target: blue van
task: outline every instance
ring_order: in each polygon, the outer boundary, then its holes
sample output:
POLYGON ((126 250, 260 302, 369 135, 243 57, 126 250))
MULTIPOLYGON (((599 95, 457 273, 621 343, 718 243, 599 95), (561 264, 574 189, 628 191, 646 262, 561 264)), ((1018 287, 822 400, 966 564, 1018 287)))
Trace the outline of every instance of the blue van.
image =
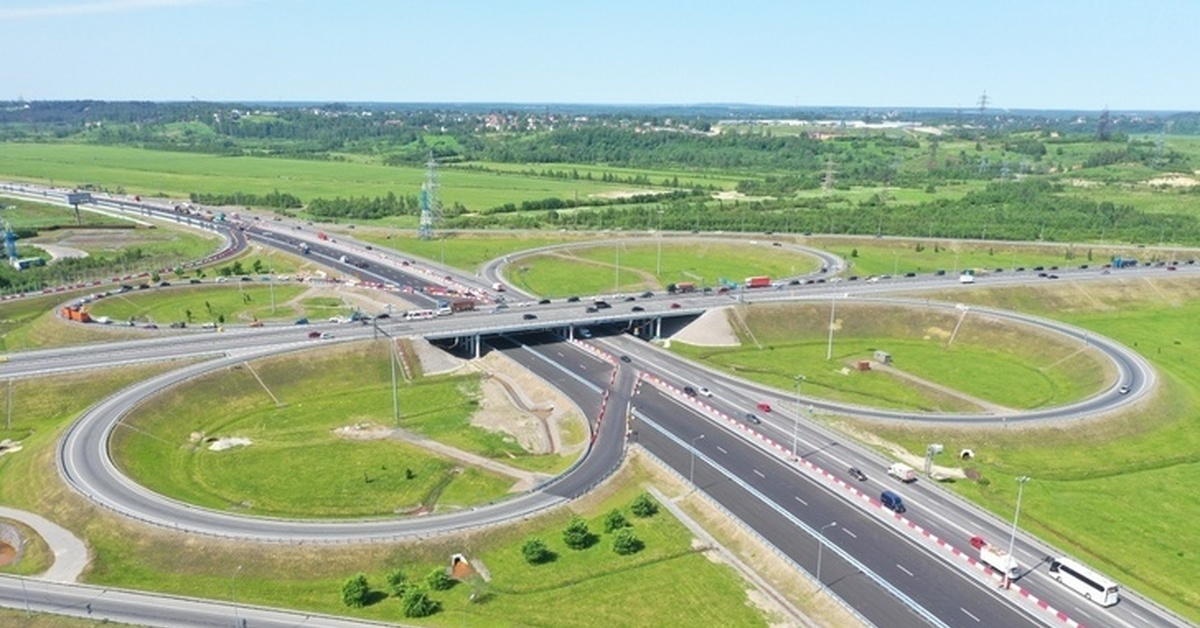
POLYGON ((902 513, 906 512, 906 508, 901 497, 897 494, 889 490, 884 490, 880 496, 880 500, 883 506, 897 513, 902 513))

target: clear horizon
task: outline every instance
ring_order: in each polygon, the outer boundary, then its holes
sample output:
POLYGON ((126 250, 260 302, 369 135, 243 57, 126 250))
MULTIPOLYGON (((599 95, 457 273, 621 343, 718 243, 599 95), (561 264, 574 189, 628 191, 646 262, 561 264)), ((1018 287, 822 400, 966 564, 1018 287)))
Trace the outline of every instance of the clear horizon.
POLYGON ((58 100, 464 104, 542 104, 616 106, 748 105, 753 107, 976 110, 985 92, 990 110, 1135 111, 1195 111, 1200 107, 1194 86, 1200 82, 1200 47, 1192 32, 1200 20, 1200 4, 1163 0, 1140 2, 1045 3, 1022 0, 1000 6, 933 0, 900 9, 882 0, 822 4, 761 0, 736 5, 703 0, 680 7, 655 2, 551 3, 540 0, 517 0, 503 5, 467 0, 427 3, 371 0, 8 0, 0 11, 0 23, 8 27, 4 51, 9 58, 0 100, 58 100))

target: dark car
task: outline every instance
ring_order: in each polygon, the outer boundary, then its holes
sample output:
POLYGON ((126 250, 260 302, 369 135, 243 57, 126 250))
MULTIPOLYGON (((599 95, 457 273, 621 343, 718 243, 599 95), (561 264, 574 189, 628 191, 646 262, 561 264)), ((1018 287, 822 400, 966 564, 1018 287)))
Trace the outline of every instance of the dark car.
POLYGON ((632 312, 644 312, 645 308, 641 306, 633 306, 631 309, 632 312))
POLYGON ((375 316, 376 319, 390 319, 390 313, 386 312, 383 312, 375 316))
POLYGON ((592 305, 597 309, 610 309, 612 306, 608 303, 604 301, 597 301, 592 305))
POLYGON ((856 480, 861 481, 867 481, 867 476, 859 468, 855 467, 851 467, 847 470, 849 475, 856 480))
POLYGON ((523 319, 526 320, 532 320, 537 319, 537 315, 530 313, 527 313, 523 314, 523 319))
POLYGON ((682 306, 678 303, 673 303, 670 305, 670 309, 680 309, 682 306))
POLYGON ((697 393, 695 389, 690 386, 686 386, 682 389, 684 393, 690 396, 695 396, 697 393))
POLYGON ((194 279, 189 279, 189 284, 198 284, 202 283, 200 279, 192 278, 194 279))
POLYGON ((631 363, 631 359, 630 356, 626 355, 622 355, 621 357, 620 355, 620 360, 625 363, 631 363))
POLYGON ((542 299, 538 301, 538 305, 543 305, 550 304, 552 300, 548 299, 542 299))
POLYGON ((654 296, 652 291, 646 291, 641 294, 641 298, 650 298, 654 296))
POLYGON ((905 274, 906 279, 907 278, 912 278, 916 276, 916 273, 912 272, 909 272, 905 274))
POLYGON ((589 306, 585 308, 585 312, 588 313, 594 313, 598 312, 598 308, 594 306, 589 306))
POLYGON ((761 420, 753 413, 746 413, 745 418, 746 422, 757 425, 761 424, 761 420))
POLYGON ((308 333, 308 338, 312 339, 316 339, 321 337, 321 332, 319 331, 312 331, 308 333))
POLYGON ((580 298, 577 296, 571 296, 566 299, 566 302, 571 303, 579 302, 580 298))
POLYGON ((628 296, 623 299, 624 302, 631 302, 636 301, 636 297, 632 296, 628 296))

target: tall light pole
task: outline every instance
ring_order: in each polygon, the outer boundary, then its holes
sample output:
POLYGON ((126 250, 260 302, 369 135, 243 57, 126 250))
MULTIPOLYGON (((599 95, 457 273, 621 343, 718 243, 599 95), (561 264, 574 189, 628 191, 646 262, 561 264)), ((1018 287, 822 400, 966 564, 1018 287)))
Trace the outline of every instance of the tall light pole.
MULTIPOLYGON (((1017 528, 1021 504, 1021 500, 1024 486, 1031 478, 1028 476, 1021 476, 1017 478, 1019 484, 1018 495, 1012 528, 1011 530, 1008 554, 1011 560, 1015 546, 1015 535, 1017 528)), ((1004 585, 1007 589, 1011 584, 1010 572, 1007 569, 1004 576, 1004 585)))
POLYGON ((816 576, 819 584, 823 589, 824 587, 823 581, 821 579, 821 571, 822 551, 826 541, 824 532, 826 528, 832 527, 836 527, 837 522, 835 521, 822 526, 819 531, 818 561, 817 564, 816 576))
POLYGON ((798 427, 799 417, 802 412, 800 393, 800 385, 806 378, 802 375, 798 375, 794 378, 796 407, 796 415, 794 419, 793 430, 792 456, 794 460, 798 460, 798 427))
POLYGON ((692 490, 694 490, 694 479, 695 457, 695 443, 699 440, 704 439, 705 434, 700 434, 700 435, 692 439, 690 448, 691 454, 691 458, 689 474, 689 483, 693 486, 692 490))
POLYGON ((663 210, 659 208, 658 213, 657 244, 657 253, 656 272, 656 276, 661 276, 662 237, 662 224, 663 210))
POLYGON ((234 612, 234 624, 235 628, 239 626, 240 622, 238 614, 238 609, 236 600, 235 583, 236 578, 242 569, 243 565, 238 565, 236 569, 231 577, 230 594, 234 612))
POLYGON ((620 254, 620 242, 618 241, 615 245, 615 266, 614 289, 614 294, 619 291, 620 260, 619 252, 620 254))
POLYGON ((832 353, 834 332, 836 305, 836 296, 831 296, 831 311, 830 315, 828 336, 827 357, 827 361, 832 360, 832 353))

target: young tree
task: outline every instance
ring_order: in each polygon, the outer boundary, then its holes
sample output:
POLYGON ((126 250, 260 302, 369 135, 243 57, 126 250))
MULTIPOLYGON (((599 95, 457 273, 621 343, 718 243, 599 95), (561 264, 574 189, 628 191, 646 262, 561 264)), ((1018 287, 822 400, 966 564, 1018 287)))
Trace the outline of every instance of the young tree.
POLYGON ((404 597, 408 591, 413 585, 407 581, 407 576, 403 570, 399 568, 395 568, 388 572, 386 579, 387 585, 392 594, 397 597, 404 597))
POLYGON ((614 509, 606 514, 604 521, 604 529, 607 534, 630 526, 630 524, 622 512, 618 509, 614 509))
POLYGON ((536 537, 529 537, 522 546, 522 554, 527 563, 534 565, 542 564, 550 560, 552 553, 544 541, 536 537))
POLYGON ((563 534, 564 543, 570 548, 576 550, 580 550, 585 549, 593 543, 594 539, 588 528, 586 522, 581 518, 576 516, 571 519, 563 534))
POLYGON ((430 599, 427 593, 414 587, 404 595, 402 602, 403 610, 405 617, 413 618, 426 617, 437 613, 440 609, 440 604, 430 599))
POLYGON ((426 576, 426 582, 431 590, 448 590, 454 586, 454 580, 449 577, 444 568, 435 568, 426 576))
POLYGON ((636 553, 644 548, 644 543, 638 539, 630 528, 622 528, 616 532, 613 538, 613 551, 620 555, 628 555, 636 553))
POLYGON ((345 605, 352 608, 362 608, 366 603, 369 592, 369 586, 365 574, 360 573, 345 581, 342 588, 342 600, 345 605))
POLYGON ((653 499, 648 493, 643 492, 632 502, 630 508, 632 513, 636 516, 642 518, 647 518, 655 515, 658 511, 658 506, 653 499))

